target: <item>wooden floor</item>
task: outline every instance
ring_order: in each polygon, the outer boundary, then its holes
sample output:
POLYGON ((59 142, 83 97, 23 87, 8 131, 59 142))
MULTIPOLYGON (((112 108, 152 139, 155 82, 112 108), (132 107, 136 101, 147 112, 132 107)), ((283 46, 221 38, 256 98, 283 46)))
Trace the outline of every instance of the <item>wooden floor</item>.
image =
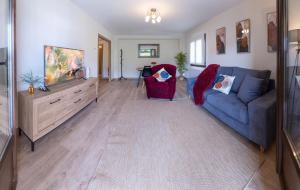
POLYGON ((0 131, 0 156, 2 152, 2 150, 5 150, 5 147, 9 139, 9 136, 8 136, 0 131))
MULTIPOLYGON (((79 113, 61 126, 37 142, 35 152, 31 152, 29 142, 24 135, 19 138, 18 145, 18 184, 17 189, 28 190, 35 190, 86 189, 106 189, 104 188, 93 188, 92 184, 95 182, 98 170, 105 159, 105 153, 108 154, 107 147, 108 141, 107 137, 111 132, 109 124, 115 120, 125 106, 125 102, 130 98, 130 102, 145 100, 145 90, 140 87, 136 89, 136 81, 114 81, 110 83, 103 81, 100 84, 99 103, 93 103, 79 113)), ((244 184, 242 189, 252 189, 256 190, 275 189, 280 189, 278 177, 275 172, 275 145, 264 154, 260 153, 255 145, 240 136, 230 129, 219 123, 225 131, 235 138, 241 143, 252 150, 251 156, 253 154, 260 160, 259 165, 250 176, 249 180, 244 184)), ((185 86, 183 82, 179 82, 175 99, 182 105, 193 106, 185 93, 185 86)), ((107 190, 112 189, 128 189, 127 188, 106 188, 107 190)), ((197 190, 197 188, 185 188, 189 190, 197 190)), ((213 118, 208 112, 206 117, 213 118)), ((224 176, 229 175, 224 172, 224 176)))

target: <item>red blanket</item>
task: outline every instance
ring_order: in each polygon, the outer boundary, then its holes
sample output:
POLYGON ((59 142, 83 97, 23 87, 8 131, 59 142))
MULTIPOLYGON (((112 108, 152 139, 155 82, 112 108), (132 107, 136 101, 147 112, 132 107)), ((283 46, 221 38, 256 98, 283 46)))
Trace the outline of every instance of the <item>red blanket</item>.
POLYGON ((219 67, 219 65, 215 64, 211 64, 199 75, 193 88, 193 91, 195 103, 197 105, 203 105, 204 101, 204 93, 208 88, 212 86, 212 85, 215 80, 216 75, 219 67))

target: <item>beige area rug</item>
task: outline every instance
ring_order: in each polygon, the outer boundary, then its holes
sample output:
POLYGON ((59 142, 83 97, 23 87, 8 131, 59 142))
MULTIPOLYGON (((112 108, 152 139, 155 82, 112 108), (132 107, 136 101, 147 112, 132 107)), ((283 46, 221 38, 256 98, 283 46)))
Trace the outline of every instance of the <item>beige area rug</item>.
POLYGON ((243 189, 263 162, 259 156, 258 151, 246 141, 242 140, 232 131, 218 122, 206 112, 195 105, 185 97, 177 94, 177 99, 184 99, 187 101, 176 101, 172 102, 168 101, 148 100, 139 95, 138 100, 129 100, 122 106, 121 110, 116 116, 113 121, 108 124, 110 130, 105 149, 96 170, 95 174, 88 184, 88 190, 211 190, 239 190, 243 189))

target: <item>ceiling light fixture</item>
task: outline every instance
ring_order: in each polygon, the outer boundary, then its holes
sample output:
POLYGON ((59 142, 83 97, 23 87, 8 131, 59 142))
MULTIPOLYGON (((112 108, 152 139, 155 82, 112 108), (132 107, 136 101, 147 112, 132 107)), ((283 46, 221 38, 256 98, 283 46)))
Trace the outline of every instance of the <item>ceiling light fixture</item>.
POLYGON ((160 23, 162 20, 161 15, 160 17, 160 13, 156 8, 152 8, 152 9, 149 10, 151 11, 148 11, 145 18, 145 22, 149 23, 151 20, 151 23, 156 24, 156 23, 160 23))

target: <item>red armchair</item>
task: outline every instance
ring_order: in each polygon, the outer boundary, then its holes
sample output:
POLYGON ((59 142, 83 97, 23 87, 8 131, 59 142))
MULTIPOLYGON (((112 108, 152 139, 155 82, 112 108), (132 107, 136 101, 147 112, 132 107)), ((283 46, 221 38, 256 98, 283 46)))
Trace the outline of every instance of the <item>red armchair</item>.
POLYGON ((176 73, 177 69, 176 66, 168 64, 160 64, 162 65, 158 65, 151 68, 152 72, 152 74, 154 74, 160 70, 160 69, 165 68, 165 69, 172 77, 166 81, 164 82, 159 82, 152 76, 144 78, 146 86, 147 96, 149 98, 156 98, 169 99, 172 101, 174 97, 176 89, 176 73))

